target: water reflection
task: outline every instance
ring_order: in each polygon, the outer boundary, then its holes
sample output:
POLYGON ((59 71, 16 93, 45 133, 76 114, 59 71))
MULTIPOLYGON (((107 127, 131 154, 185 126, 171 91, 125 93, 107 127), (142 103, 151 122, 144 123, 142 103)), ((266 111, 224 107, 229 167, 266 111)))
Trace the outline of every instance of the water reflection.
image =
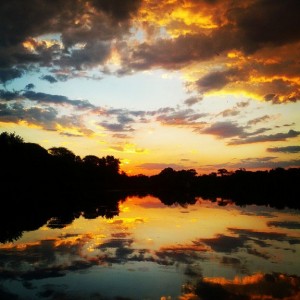
POLYGON ((253 205, 240 207, 229 201, 218 200, 213 202, 197 198, 192 201, 171 203, 167 206, 154 196, 136 197, 128 197, 124 200, 96 203, 71 209, 64 213, 56 208, 56 214, 49 213, 38 217, 34 225, 35 216, 32 212, 30 221, 26 215, 18 214, 7 223, 1 220, 1 238, 4 242, 0 247, 0 299, 287 299, 299 299, 300 293, 300 229, 299 210, 277 210, 273 208, 253 205))

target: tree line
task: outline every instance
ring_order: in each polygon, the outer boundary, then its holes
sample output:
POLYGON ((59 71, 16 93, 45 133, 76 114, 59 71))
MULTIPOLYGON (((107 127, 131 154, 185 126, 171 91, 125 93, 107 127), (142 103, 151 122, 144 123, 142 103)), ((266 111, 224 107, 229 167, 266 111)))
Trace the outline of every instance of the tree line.
POLYGON ((279 209, 287 207, 300 210, 299 196, 300 168, 294 168, 286 169, 278 168, 266 171, 247 171, 242 168, 229 173, 225 168, 209 174, 200 175, 193 169, 177 171, 171 168, 166 168, 156 175, 151 176, 141 175, 129 176, 120 170, 120 160, 112 156, 98 157, 91 154, 81 158, 65 147, 53 147, 47 150, 37 144, 27 143, 19 136, 13 133, 2 132, 0 136, 0 242, 12 241, 22 236, 23 231, 35 230, 45 224, 51 228, 62 228, 80 216, 87 218, 95 218, 99 216, 111 218, 119 214, 119 202, 125 201, 128 195, 145 196, 149 194, 158 198, 166 205, 178 205, 185 206, 195 204, 200 197, 211 201, 215 201, 220 205, 226 205, 232 201, 241 206, 251 204, 272 206, 279 209))
POLYGON ((47 150, 37 144, 24 142, 23 138, 14 133, 2 132, 0 136, 0 166, 1 194, 12 201, 19 196, 23 199, 39 195, 60 203, 72 203, 86 199, 96 198, 105 191, 118 191, 157 195, 165 204, 171 204, 182 199, 187 203, 193 203, 195 196, 199 196, 212 200, 219 198, 233 200, 238 203, 245 204, 252 202, 259 204, 269 204, 279 207, 299 207, 299 196, 298 185, 300 181, 300 168, 291 168, 287 169, 279 168, 263 171, 248 171, 243 168, 230 172, 223 168, 209 174, 199 175, 194 169, 184 170, 175 170, 171 168, 166 168, 156 175, 148 176, 142 174, 133 176, 129 176, 120 170, 120 160, 110 155, 100 158, 94 155, 88 155, 82 158, 76 155, 70 150, 64 147, 53 147, 47 150), (72 202, 65 202, 68 198, 72 202))

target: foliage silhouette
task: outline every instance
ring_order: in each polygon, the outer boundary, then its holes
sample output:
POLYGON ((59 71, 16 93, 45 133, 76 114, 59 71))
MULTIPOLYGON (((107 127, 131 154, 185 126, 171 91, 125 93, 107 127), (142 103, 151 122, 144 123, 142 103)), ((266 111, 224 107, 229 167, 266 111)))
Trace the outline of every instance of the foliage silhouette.
POLYGON ((150 176, 141 175, 129 176, 120 172, 120 160, 113 156, 99 157, 92 155, 87 155, 82 159, 67 148, 61 147, 54 147, 47 150, 37 144, 24 142, 22 138, 14 133, 2 132, 0 136, 0 195, 1 199, 0 224, 0 242, 10 241, 19 238, 23 231, 36 229, 47 223, 50 228, 65 226, 81 215, 87 218, 94 218, 99 216, 112 217, 118 214, 118 203, 123 200, 129 195, 145 195, 150 194, 157 197, 166 205, 178 204, 183 206, 194 204, 198 197, 215 201, 220 198, 219 205, 226 205, 229 199, 240 205, 254 204, 259 205, 269 205, 280 209, 286 207, 300 209, 298 186, 300 179, 300 168, 283 169, 279 168, 266 171, 259 171, 253 172, 240 169, 230 173, 225 169, 219 169, 218 173, 214 173, 198 176, 194 169, 177 171, 171 168, 166 168, 156 175, 150 176))

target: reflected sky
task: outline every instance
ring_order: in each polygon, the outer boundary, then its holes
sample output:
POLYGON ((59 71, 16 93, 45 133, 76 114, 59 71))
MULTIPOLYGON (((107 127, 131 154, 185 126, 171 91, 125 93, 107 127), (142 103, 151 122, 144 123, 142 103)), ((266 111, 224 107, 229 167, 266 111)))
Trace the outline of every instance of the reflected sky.
POLYGON ((77 218, 74 222, 62 228, 51 228, 46 224, 38 230, 24 233, 20 239, 10 243, 0 244, 0 298, 6 299, 201 299, 201 294, 203 299, 261 299, 267 295, 271 299, 299 299, 300 258, 300 212, 295 210, 277 210, 267 207, 251 206, 239 207, 230 202, 224 206, 217 202, 206 201, 199 198, 194 206, 176 205, 166 206, 158 199, 151 196, 141 198, 129 197, 119 205, 120 214, 110 220, 100 217, 93 219, 77 218), (218 298, 208 298, 216 294, 218 298), (277 288, 270 288, 271 284, 277 288), (240 298, 236 295, 245 295, 240 298))

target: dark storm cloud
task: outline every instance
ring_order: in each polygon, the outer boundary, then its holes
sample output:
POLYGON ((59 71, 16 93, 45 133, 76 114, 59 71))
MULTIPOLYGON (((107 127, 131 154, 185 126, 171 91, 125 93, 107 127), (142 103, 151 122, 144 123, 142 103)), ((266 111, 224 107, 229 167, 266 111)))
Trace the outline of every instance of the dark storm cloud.
POLYGON ((85 68, 92 67, 103 63, 108 57, 110 53, 111 47, 110 42, 104 41, 94 40, 89 42, 81 49, 76 49, 71 51, 69 55, 64 55, 61 59, 59 63, 62 66, 73 67, 78 70, 85 68))
POLYGON ((268 153, 269 152, 278 153, 300 153, 300 146, 287 146, 283 147, 279 147, 267 148, 268 153))
POLYGON ((51 75, 45 75, 41 77, 41 79, 49 82, 50 83, 55 83, 59 81, 53 76, 51 75))
POLYGON ((9 1, 1 1, 0 8, 0 17, 1 21, 0 26, 0 34, 2 38, 0 44, 1 47, 16 45, 23 41, 28 37, 49 33, 57 32, 73 20, 74 16, 78 16, 80 12, 79 1, 61 0, 50 1, 34 0, 27 1, 15 0, 9 1))
POLYGON ((227 12, 227 16, 232 25, 233 23, 237 29, 237 34, 243 43, 243 48, 249 53, 255 51, 264 46, 273 45, 275 46, 300 40, 300 34, 298 12, 300 9, 300 5, 299 1, 295 0, 279 1, 281 0, 261 0, 249 2, 246 7, 236 7, 231 9, 227 12))
POLYGON ((57 43, 51 46, 47 46, 44 42, 37 42, 31 38, 42 35, 62 32, 66 28, 73 26, 74 22, 82 13, 82 5, 80 1, 62 0, 49 1, 35 0, 26 1, 16 0, 11 1, 1 1, 0 8, 0 34, 1 38, 0 45, 0 52, 2 60, 0 60, 0 67, 4 67, 7 69, 6 76, 1 80, 4 82, 14 78, 21 77, 24 72, 23 70, 25 65, 25 70, 33 64, 39 64, 42 66, 49 66, 53 64, 55 56, 57 56, 60 47, 57 43), (29 50, 22 44, 26 41, 30 41, 29 42, 34 51, 29 50))
POLYGON ((109 0, 111 1, 103 0, 92 0, 91 3, 98 9, 104 12, 110 16, 113 17, 114 20, 118 21, 122 21, 130 19, 132 15, 136 14, 142 2, 142 0, 109 0))
POLYGON ((20 95, 21 94, 17 91, 13 91, 13 92, 6 90, 4 90, 0 89, 0 100, 4 100, 8 101, 15 100, 22 98, 20 95))
MULTIPOLYGON (((143 43, 134 49, 133 48, 130 60, 127 64, 127 69, 144 70, 154 67, 162 67, 166 69, 176 69, 193 62, 198 61, 207 60, 215 56, 220 50, 214 43, 212 38, 203 34, 188 35, 180 36, 175 39, 158 39, 155 44, 151 44, 143 43)), ((124 66, 126 66, 126 62, 124 61, 124 66)))
MULTIPOLYGON (((299 23, 296 11, 300 9, 298 0, 280 1, 261 0, 257 1, 231 2, 217 1, 207 10, 211 13, 212 20, 220 25, 207 31, 193 23, 189 26, 183 22, 171 20, 166 26, 170 31, 174 28, 177 36, 170 39, 165 38, 154 41, 141 43, 130 50, 123 49, 123 74, 130 73, 134 70, 145 70, 151 68, 177 69, 195 62, 204 62, 219 57, 225 60, 229 51, 239 51, 247 59, 238 61, 228 59, 230 64, 238 67, 216 71, 213 67, 204 74, 196 83, 199 92, 203 93, 224 88, 231 83, 231 88, 244 89, 253 93, 253 87, 258 95, 265 96, 265 100, 277 103, 300 100, 299 83, 285 76, 297 77, 300 71, 298 63, 299 59, 298 54, 290 50, 283 50, 283 46, 290 45, 299 42, 300 34, 299 23), (251 83, 250 78, 262 76, 269 77, 266 81, 251 83), (188 33, 180 35, 181 29, 188 29, 188 33), (273 79, 272 77, 277 75, 285 78, 273 79), (268 58, 274 56, 273 62, 268 61, 268 58), (232 60, 236 64, 231 64, 232 60)), ((193 1, 194 7, 191 12, 195 14, 200 11, 207 9, 206 4, 193 1)), ((160 7, 158 12, 163 18, 163 13, 171 14, 169 3, 160 7)), ((174 3, 174 9, 178 8, 174 3)))
MULTIPOLYGON (((225 25, 214 30, 209 34, 197 33, 182 35, 175 39, 169 40, 163 39, 154 44, 142 44, 133 53, 133 66, 137 68, 144 68, 152 66, 162 66, 166 68, 173 68, 195 61, 201 61, 209 59, 220 54, 225 51, 237 49, 248 53, 256 51, 263 47, 270 45, 281 45, 299 40, 300 35, 299 24, 296 11, 299 10, 299 4, 297 0, 292 0, 284 2, 278 1, 263 0, 261 1, 246 2, 245 5, 241 5, 237 2, 227 6, 220 3, 220 7, 216 2, 215 9, 216 15, 219 9, 224 11, 223 17, 225 16, 229 22, 225 25), (282 19, 282 23, 277 21, 282 19), (287 13, 282 14, 283 10, 287 13)), ((216 73, 210 76, 221 78, 222 85, 226 80, 226 74, 216 73)))
MULTIPOLYGON (((18 0, 6 1, 0 3, 0 34, 1 38, 0 45, 0 82, 4 83, 22 76, 27 67, 34 65, 52 67, 52 66, 67 67, 78 69, 89 67, 103 63, 109 54, 112 40, 127 33, 129 29, 130 18, 138 12, 141 1, 137 0, 127 0, 123 1, 117 0, 110 1, 94 0, 89 1, 71 0, 56 0, 52 1, 34 0, 26 1, 18 0), (52 33, 61 34, 62 45, 57 39, 50 45, 41 40, 35 38, 52 33), (75 47, 80 43, 83 47, 75 47)), ((48 79, 52 82, 49 76, 48 79)))
POLYGON ((5 84, 5 83, 17 78, 19 78, 23 76, 24 72, 23 70, 15 68, 1 68, 1 63, 0 65, 0 83, 5 84))
MULTIPOLYGON (((299 56, 296 51, 300 36, 298 12, 300 2, 296 0, 276 1, 266 0, 244 1, 186 1, 189 12, 193 15, 206 15, 215 24, 210 28, 205 28, 196 22, 189 24, 183 20, 173 20, 172 12, 182 6, 179 2, 165 2, 134 0, 55 0, 51 1, 35 0, 26 1, 18 0, 5 0, 0 3, 0 83, 4 84, 24 75, 26 71, 48 66, 55 76, 44 78, 50 82, 72 78, 82 70, 96 67, 106 74, 113 73, 106 65, 112 50, 116 50, 120 56, 121 65, 116 74, 123 75, 130 74, 135 71, 159 68, 174 70, 191 64, 211 61, 203 76, 194 82, 199 94, 222 89, 229 85, 232 89, 251 91, 255 87, 254 93, 273 103, 294 102, 300 100, 299 83, 294 79, 300 75, 299 56), (137 32, 131 30, 133 24, 144 28, 146 22, 152 29, 154 38, 141 41, 137 38, 133 45, 130 38, 137 32), (153 31, 161 19, 166 19, 165 29, 173 37, 157 38, 159 30, 153 31), (230 51, 239 52, 242 59, 237 60, 226 57, 230 51), (257 77, 268 78, 263 82, 252 82, 248 79, 257 77), (223 69, 216 68, 213 59, 221 61, 223 69), (44 39, 55 34, 55 40, 47 43, 44 39), (272 62, 268 61, 269 54, 273 54, 272 62), (59 70, 65 70, 64 75, 59 75, 59 70), (158 16, 155 21, 153 15, 158 16), (176 35, 172 34, 175 28, 176 35), (143 19, 143 24, 138 23, 143 19)), ((191 106, 199 101, 193 97, 185 101, 186 106, 191 106)), ((233 116, 237 111, 227 112, 233 116)))

